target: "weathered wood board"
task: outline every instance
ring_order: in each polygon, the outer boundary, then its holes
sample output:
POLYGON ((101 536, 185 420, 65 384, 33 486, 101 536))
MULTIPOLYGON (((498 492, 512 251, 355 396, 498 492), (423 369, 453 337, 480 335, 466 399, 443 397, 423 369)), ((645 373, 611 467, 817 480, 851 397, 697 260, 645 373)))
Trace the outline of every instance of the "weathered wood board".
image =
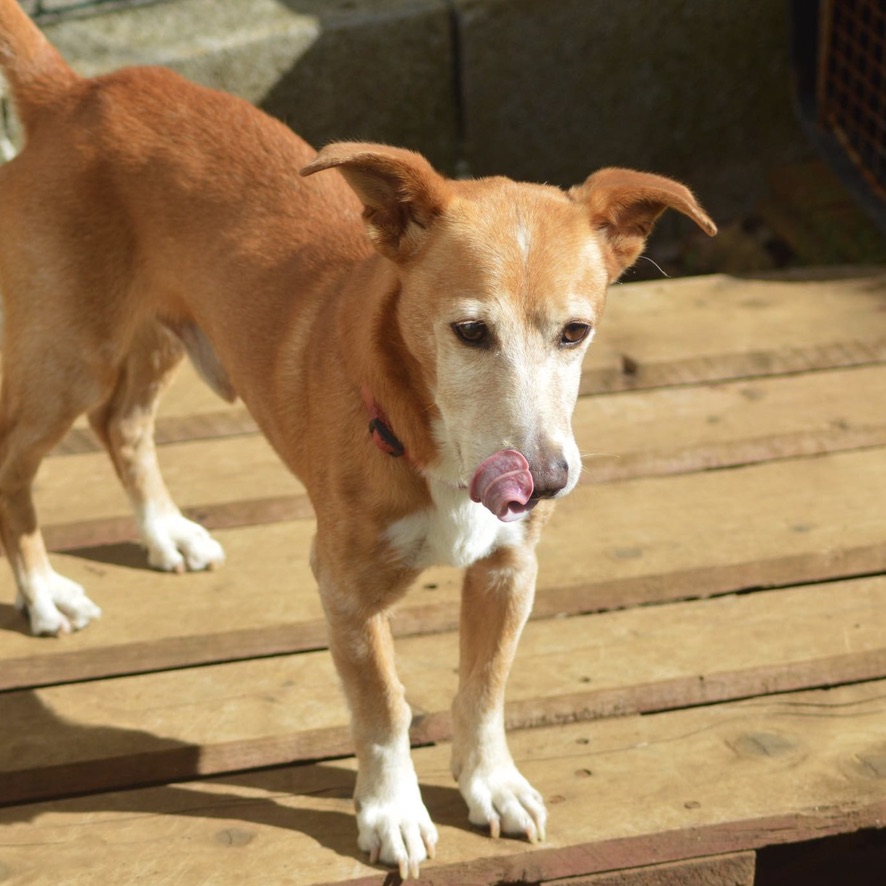
MULTIPOLYGON (((751 886, 760 848, 886 825, 886 269, 861 269, 851 273, 784 275, 774 281, 715 277, 616 287, 585 371, 574 425, 587 468, 580 487, 559 506, 540 546, 541 574, 535 608, 509 686, 507 714, 515 756, 546 797, 552 816, 546 845, 493 840, 466 826, 464 806, 448 774, 449 704, 455 688, 460 574, 452 569, 430 569, 405 598, 394 619, 400 673, 414 712, 412 736, 423 793, 442 836, 438 858, 423 868, 423 881, 446 886, 522 882, 561 886, 751 886)), ((128 882, 378 884, 396 881, 356 849, 348 719, 328 652, 321 607, 306 558, 315 524, 304 489, 281 466, 242 405, 221 403, 186 366, 166 397, 158 424, 161 463, 179 504, 210 526, 226 547, 228 562, 216 572, 168 577, 147 570, 128 508, 106 459, 82 420, 48 460, 39 478, 38 503, 57 569, 86 585, 105 613, 89 630, 60 640, 32 639, 14 608, 11 578, 0 577, 0 879, 16 884, 128 882)))
POLYGON ((755 854, 750 851, 646 866, 626 870, 546 881, 545 886, 753 886, 755 871, 755 854))
MULTIPOLYGON (((778 842, 792 842, 842 831, 850 820, 855 827, 886 826, 882 720, 886 713, 886 685, 871 683, 836 689, 750 700, 670 712, 514 732, 510 741, 515 757, 528 777, 541 786, 551 811, 548 843, 534 848, 510 838, 494 841, 466 826, 464 807, 448 772, 448 746, 442 744, 413 752, 425 799, 442 835, 436 860, 423 869, 422 882, 438 886, 484 886, 501 881, 534 882, 756 848, 778 842)), ((210 871, 216 882, 248 884, 295 882, 301 885, 342 883, 379 886, 386 875, 368 866, 356 848, 350 796, 354 781, 353 761, 341 760, 0 810, 0 862, 15 884, 124 882, 206 882, 210 871)))
MULTIPOLYGON (((871 679, 886 671, 886 575, 749 595, 535 622, 527 627, 509 685, 507 722, 512 729, 692 706, 764 694, 871 679)), ((22 731, 0 733, 0 798, 19 801, 216 773, 352 753, 345 705, 329 691, 338 681, 328 652, 315 652, 8 693, 2 697, 3 714, 21 725, 22 731)), ((458 636, 449 631, 438 635, 404 638, 398 644, 399 670, 414 714, 413 739, 418 745, 450 738, 448 709, 457 686, 458 636)))
MULTIPOLYGON (((233 502, 284 496, 305 496, 304 487, 282 465, 279 458, 262 436, 253 433, 233 438, 221 438, 170 444, 160 448, 159 461, 168 488, 181 507, 215 507, 233 502)), ((55 525, 122 518, 128 525, 128 538, 135 538, 130 504, 104 451, 51 457, 46 459, 40 469, 35 486, 35 502, 39 513, 47 515, 47 531, 55 525)))
MULTIPOLYGON (((780 458, 886 445, 886 411, 871 391, 886 390, 886 366, 874 366, 580 398, 574 418, 575 431, 585 448, 586 481, 593 483, 749 463, 780 458)), ((232 407, 229 413, 213 413, 214 421, 197 422, 173 416, 157 425, 174 442, 160 447, 161 464, 168 486, 182 507, 214 510, 229 503, 305 496, 303 486, 287 471, 241 407, 232 407)), ((129 506, 108 460, 88 431, 61 447, 66 453, 45 460, 35 490, 37 508, 52 534, 59 535, 60 524, 77 524, 120 518, 117 532, 134 539, 129 506)), ((242 503, 240 522, 250 519, 248 510, 242 503)), ((311 508, 302 501, 302 513, 308 517, 311 508)))
POLYGON ((801 372, 829 367, 862 365, 886 359, 886 322, 883 305, 886 276, 882 269, 861 270, 851 278, 842 271, 823 273, 818 280, 808 273, 773 275, 772 279, 748 279, 719 275, 616 286, 610 293, 593 361, 585 367, 582 392, 694 383, 721 379, 801 372), (620 372, 611 368, 613 363, 620 365, 620 372))
MULTIPOLYGON (((715 275, 616 285, 610 291, 604 321, 585 362, 582 393, 587 393, 780 374, 880 362, 886 358, 886 322, 883 318, 883 294, 886 289, 886 270, 882 267, 869 267, 792 271, 754 278, 715 275)), ((163 416, 210 416, 224 405, 187 367, 164 398, 163 416)))
MULTIPOLYGON (((534 613, 535 618, 724 593, 739 590, 875 573, 886 569, 886 449, 872 449, 817 457, 770 462, 732 469, 580 487, 557 508, 539 548, 541 575, 534 613)), ((0 685, 8 687, 107 674, 319 647, 325 644, 325 630, 307 558, 314 525, 306 519, 218 533, 228 552, 228 563, 217 572, 168 577, 145 570, 142 553, 134 545, 54 556, 59 571, 86 585, 106 614, 96 628, 58 642, 36 642, 24 633, 25 623, 10 605, 0 606, 0 628, 10 631, 0 649, 0 685), (59 655, 59 665, 73 670, 56 670, 51 661, 59 655), (172 646, 181 657, 170 659, 172 646)), ((457 623, 459 579, 454 569, 429 570, 398 610, 395 628, 401 634, 448 629, 457 623)))
POLYGON ((886 438, 886 365, 648 390, 582 398, 575 413, 574 428, 585 449, 586 482, 596 483, 741 465, 778 459, 884 445, 886 438))

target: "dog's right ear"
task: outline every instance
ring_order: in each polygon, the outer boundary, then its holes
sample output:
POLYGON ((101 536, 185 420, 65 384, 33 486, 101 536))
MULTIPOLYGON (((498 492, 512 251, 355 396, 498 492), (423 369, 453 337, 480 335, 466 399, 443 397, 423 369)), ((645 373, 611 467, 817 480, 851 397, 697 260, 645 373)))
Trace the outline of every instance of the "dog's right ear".
POLYGON ((326 169, 337 168, 364 204, 363 215, 370 238, 378 251, 394 261, 406 261, 415 254, 423 241, 427 230, 449 201, 450 190, 445 178, 435 171, 428 161, 418 153, 376 144, 343 142, 329 145, 322 149, 315 160, 300 171, 302 175, 307 176, 326 169))

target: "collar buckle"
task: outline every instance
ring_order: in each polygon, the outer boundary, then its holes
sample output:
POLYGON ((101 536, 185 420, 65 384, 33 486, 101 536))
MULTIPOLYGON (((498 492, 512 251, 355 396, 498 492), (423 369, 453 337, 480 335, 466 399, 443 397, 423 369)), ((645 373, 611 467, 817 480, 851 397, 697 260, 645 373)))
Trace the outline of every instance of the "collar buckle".
POLYGON ((389 455, 395 458, 402 457, 405 453, 405 447, 386 423, 380 415, 371 419, 369 423, 369 431, 377 447, 389 455))

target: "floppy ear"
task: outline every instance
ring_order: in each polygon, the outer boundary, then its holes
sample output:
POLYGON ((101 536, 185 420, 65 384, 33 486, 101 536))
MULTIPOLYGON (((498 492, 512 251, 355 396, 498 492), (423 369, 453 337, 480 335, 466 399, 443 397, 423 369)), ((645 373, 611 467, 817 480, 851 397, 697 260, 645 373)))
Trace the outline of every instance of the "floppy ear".
POLYGON ((425 158, 411 151, 375 144, 343 142, 324 147, 312 163, 302 169, 300 174, 307 176, 328 168, 338 168, 364 205, 363 215, 370 238, 378 251, 396 261, 404 261, 414 255, 424 239, 427 229, 448 203, 450 192, 445 178, 435 171, 425 158))
POLYGON ((656 221, 666 208, 674 209, 689 217, 710 236, 717 234, 717 228, 686 187, 668 178, 621 168, 607 168, 594 173, 581 185, 573 188, 568 192, 573 199, 586 204, 592 225, 604 236, 605 259, 611 282, 616 279, 637 260, 656 221))

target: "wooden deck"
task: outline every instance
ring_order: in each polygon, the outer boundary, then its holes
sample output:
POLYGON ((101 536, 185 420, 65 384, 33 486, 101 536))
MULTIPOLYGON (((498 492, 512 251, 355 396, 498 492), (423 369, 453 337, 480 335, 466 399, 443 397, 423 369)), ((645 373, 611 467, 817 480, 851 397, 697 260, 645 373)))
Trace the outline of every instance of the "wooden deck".
MULTIPOLYGON (((448 772, 449 704, 456 682, 458 572, 430 570, 406 598, 395 619, 401 674, 414 712, 415 760, 427 805, 441 830, 438 858, 423 868, 423 882, 459 886, 517 882, 580 886, 751 885, 758 849, 886 827, 886 269, 753 280, 711 277, 616 287, 604 328, 586 366, 575 424, 588 467, 585 481, 559 508, 542 541, 538 600, 510 682, 508 715, 513 753, 550 805, 549 840, 542 846, 489 838, 467 827, 466 811, 448 772)), ((229 556, 223 570, 169 577, 148 571, 110 465, 83 427, 76 428, 40 472, 38 504, 58 569, 85 585, 106 614, 81 634, 58 640, 32 639, 14 606, 11 576, 0 577, 0 882, 16 884, 379 884, 397 881, 358 852, 350 794, 355 784, 345 708, 325 645, 325 626, 307 561, 313 518, 302 487, 285 473, 240 406, 224 407, 186 371, 167 398, 160 427, 161 461, 178 502, 216 531, 229 556)))

